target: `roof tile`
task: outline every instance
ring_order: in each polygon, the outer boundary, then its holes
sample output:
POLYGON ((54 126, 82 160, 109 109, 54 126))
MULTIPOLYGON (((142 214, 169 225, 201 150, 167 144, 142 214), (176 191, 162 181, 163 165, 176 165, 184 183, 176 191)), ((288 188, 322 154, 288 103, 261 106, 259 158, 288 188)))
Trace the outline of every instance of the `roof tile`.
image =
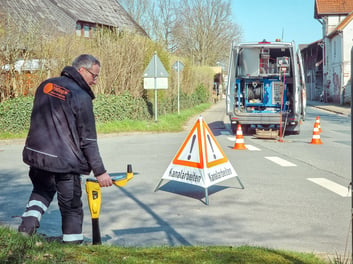
POLYGON ((133 19, 119 3, 115 0, 36 0, 0 0, 0 11, 12 17, 20 27, 24 29, 34 25, 40 24, 44 25, 52 30, 53 27, 57 28, 59 32, 63 32, 67 33, 74 32, 76 23, 78 21, 88 22, 108 26, 117 27, 141 33, 145 35, 145 31, 133 19))
POLYGON ((325 15, 337 15, 341 14, 346 15, 352 11, 353 9, 353 0, 315 0, 315 17, 318 18, 325 15))

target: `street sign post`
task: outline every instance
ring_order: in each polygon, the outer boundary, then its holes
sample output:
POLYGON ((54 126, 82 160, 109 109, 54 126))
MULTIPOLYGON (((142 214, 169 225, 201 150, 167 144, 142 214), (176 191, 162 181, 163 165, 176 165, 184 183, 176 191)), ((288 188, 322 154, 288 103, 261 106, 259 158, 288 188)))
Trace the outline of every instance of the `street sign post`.
POLYGON ((182 62, 178 61, 176 61, 173 65, 173 70, 174 68, 177 72, 177 84, 178 89, 177 89, 178 91, 177 96, 178 94, 177 98, 178 110, 178 116, 180 113, 180 76, 179 78, 180 74, 180 71, 182 71, 184 67, 184 64, 182 62))
POLYGON ((160 89, 168 89, 168 73, 157 55, 157 53, 155 52, 145 71, 143 75, 144 79, 144 89, 154 89, 155 91, 155 121, 159 120, 158 119, 158 115, 157 90, 160 89))
MULTIPOLYGON (((353 149, 351 145, 351 183, 350 181, 351 197, 351 224, 353 223, 353 149)), ((351 92, 353 89, 353 79, 352 81, 353 75, 353 46, 351 49, 351 92)), ((351 240, 352 244, 352 260, 353 258, 353 234, 352 229, 353 231, 353 227, 351 225, 352 230, 351 229, 352 234, 352 238, 351 236, 352 242, 351 240)), ((353 130, 353 118, 351 114, 351 130, 352 132, 353 130)), ((352 114, 353 108, 353 103, 351 100, 351 112, 352 114)), ((353 139, 353 133, 351 133, 351 143, 353 139)))

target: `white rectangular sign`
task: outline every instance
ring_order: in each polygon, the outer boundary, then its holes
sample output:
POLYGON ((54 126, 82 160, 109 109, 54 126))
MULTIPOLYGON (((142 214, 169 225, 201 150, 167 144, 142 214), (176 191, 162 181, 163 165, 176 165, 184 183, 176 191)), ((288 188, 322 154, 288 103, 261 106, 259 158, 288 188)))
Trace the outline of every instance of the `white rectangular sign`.
POLYGON ((144 78, 144 89, 168 89, 168 78, 156 78, 156 85, 155 82, 155 78, 144 78))

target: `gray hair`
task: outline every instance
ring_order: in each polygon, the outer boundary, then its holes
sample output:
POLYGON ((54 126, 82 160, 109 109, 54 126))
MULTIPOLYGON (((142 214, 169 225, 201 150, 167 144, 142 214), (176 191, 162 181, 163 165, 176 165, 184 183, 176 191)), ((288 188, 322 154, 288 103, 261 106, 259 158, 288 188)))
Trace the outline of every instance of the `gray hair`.
POLYGON ((78 70, 82 67, 87 69, 91 69, 92 66, 98 64, 96 65, 100 66, 100 61, 93 56, 88 54, 82 54, 78 56, 78 57, 73 60, 72 65, 76 70, 78 70))

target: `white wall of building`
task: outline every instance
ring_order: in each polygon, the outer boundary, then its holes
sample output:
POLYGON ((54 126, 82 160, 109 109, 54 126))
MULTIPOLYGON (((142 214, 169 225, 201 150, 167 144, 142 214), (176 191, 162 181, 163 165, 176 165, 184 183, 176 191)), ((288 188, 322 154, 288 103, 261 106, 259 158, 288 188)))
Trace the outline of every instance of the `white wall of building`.
POLYGON ((323 53, 324 57, 323 66, 323 88, 329 100, 339 104, 349 103, 351 100, 351 89, 350 85, 351 75, 351 51, 353 44, 353 20, 339 32, 335 33, 329 37, 328 37, 342 21, 346 16, 330 16, 323 19, 323 30, 324 36, 323 40, 324 44, 323 53))
POLYGON ((351 77, 352 79, 351 72, 351 53, 353 46, 353 21, 352 21, 344 28, 343 33, 343 52, 343 92, 344 97, 342 103, 346 103, 351 102, 351 77))

